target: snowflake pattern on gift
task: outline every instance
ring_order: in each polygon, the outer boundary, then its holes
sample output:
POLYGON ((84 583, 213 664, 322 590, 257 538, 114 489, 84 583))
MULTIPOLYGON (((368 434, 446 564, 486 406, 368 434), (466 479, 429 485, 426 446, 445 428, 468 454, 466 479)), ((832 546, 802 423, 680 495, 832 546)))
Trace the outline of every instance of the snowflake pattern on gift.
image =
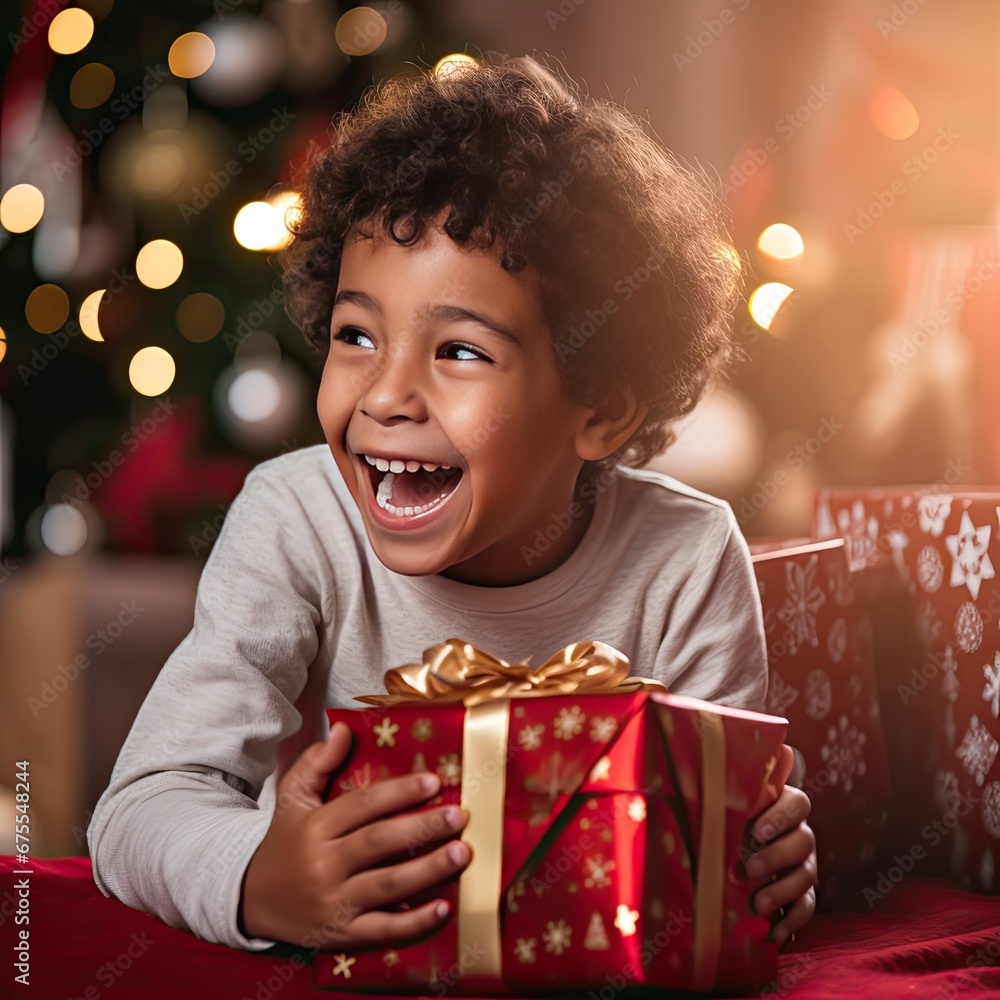
POLYGON ((530 938, 518 938, 515 944, 514 953, 518 961, 524 964, 536 963, 536 955, 537 939, 533 937, 530 938))
POLYGON ((837 519, 840 534, 845 540, 845 549, 849 568, 852 572, 864 569, 878 562, 879 554, 878 543, 878 520, 873 516, 867 515, 863 504, 860 500, 856 500, 849 511, 845 509, 838 512, 837 519))
POLYGON ((1000 839, 1000 781, 989 782, 983 793, 982 810, 984 829, 993 837, 1000 839))
POLYGON ((890 549, 894 566, 901 579, 909 580, 909 572, 905 558, 905 550, 910 544, 909 538, 901 529, 895 528, 887 532, 886 541, 890 549))
POLYGON ((618 725, 617 720, 612 716, 604 717, 592 717, 589 735, 590 739, 594 742, 601 743, 607 743, 614 735, 618 725))
POLYGON ((772 671, 769 678, 766 700, 766 706, 769 714, 778 715, 783 715, 785 711, 799 696, 799 691, 784 681, 776 672, 772 671))
POLYGON ((931 647, 936 644, 942 633, 942 626, 934 605, 928 601, 923 604, 917 611, 916 620, 917 631, 921 641, 925 647, 931 647))
POLYGON ((829 677, 825 671, 820 668, 816 668, 806 677, 805 692, 805 710, 807 715, 818 722, 824 719, 829 712, 832 705, 832 686, 829 677))
POLYGON ((925 532, 935 537, 941 537, 947 519, 951 511, 952 497, 947 495, 926 495, 920 497, 917 502, 920 529, 925 532))
POLYGON ((371 762, 366 762, 361 768, 357 768, 346 777, 339 782, 339 787, 345 792, 369 787, 375 779, 372 770, 371 762))
POLYGON ((544 724, 526 725, 518 732, 518 743, 524 749, 530 751, 538 750, 542 744, 542 735, 544 731, 544 724))
POLYGON ((847 643, 847 626, 845 618, 838 618, 831 627, 827 639, 827 650, 833 663, 839 663, 843 658, 846 651, 847 643))
POLYGON ((828 768, 830 786, 841 784, 845 792, 851 792, 855 776, 862 777, 866 771, 866 765, 863 758, 866 739, 866 734, 850 724, 846 715, 841 715, 837 726, 828 728, 827 742, 820 750, 820 758, 828 768))
POLYGON ((990 771, 1000 746, 984 725, 980 723, 977 715, 973 715, 961 744, 955 753, 963 763, 968 773, 973 776, 978 786, 982 787, 986 774, 990 771))
POLYGON ((926 593, 934 593, 939 589, 943 581, 944 565, 939 553, 933 546, 923 546, 917 557, 916 570, 917 581, 922 590, 926 593))
POLYGON ((537 772, 527 777, 524 782, 524 787, 532 796, 529 820, 529 825, 533 826, 546 820, 552 807, 559 797, 564 794, 572 794, 579 788, 584 776, 577 761, 565 758, 558 751, 544 757, 540 764, 537 772))
POLYGON ((983 671, 986 682, 982 697, 987 704, 994 718, 1000 717, 1000 651, 996 651, 994 664, 985 663, 983 667, 983 671))
POLYGON ((575 705, 569 708, 562 708, 553 720, 552 726, 555 737, 567 741, 574 738, 581 733, 586 718, 580 707, 575 705))
POLYGON ((950 583, 952 587, 966 585, 973 600, 977 601, 982 581, 994 578, 995 574, 988 552, 991 530, 991 526, 975 527, 967 510, 962 513, 958 534, 945 537, 945 544, 953 560, 950 583))
POLYGON ((545 951, 561 956, 564 951, 570 947, 571 942, 572 928, 563 920, 556 921, 548 921, 546 930, 542 936, 545 943, 545 951))
POLYGON ((398 724, 392 723, 389 717, 384 717, 379 725, 373 726, 373 732, 377 736, 376 747, 395 747, 395 735, 400 728, 398 724))
POLYGON ((849 570, 844 567, 838 559, 828 566, 827 575, 828 590, 834 602, 840 606, 846 606, 852 604, 855 598, 854 590, 849 570))
POLYGON ((599 853, 585 859, 585 875, 584 884, 586 888, 594 888, 603 889, 611 885, 612 881, 608 873, 616 868, 614 860, 604 858, 603 854, 599 853))
POLYGON ((786 564, 787 597, 783 606, 778 612, 778 616, 787 626, 786 636, 790 654, 795 655, 801 647, 808 644, 815 648, 818 644, 816 632, 816 612, 825 601, 825 595, 816 582, 818 556, 812 555, 805 566, 792 562, 786 564))
POLYGON ((954 813, 960 803, 961 798, 958 779, 954 772, 947 770, 940 770, 935 774, 934 793, 934 801, 941 814, 954 813))
POLYGON ((459 784, 461 780, 461 767, 458 753, 451 753, 439 756, 437 771, 443 786, 454 786, 459 784))
POLYGON ((422 717, 415 720, 411 729, 411 734, 415 740, 422 743, 430 740, 433 736, 433 724, 431 718, 422 717))
POLYGON ((978 650, 982 642, 984 625, 980 611, 973 602, 965 602, 960 607, 956 615, 955 624, 955 635, 958 646, 964 653, 973 653, 978 650))

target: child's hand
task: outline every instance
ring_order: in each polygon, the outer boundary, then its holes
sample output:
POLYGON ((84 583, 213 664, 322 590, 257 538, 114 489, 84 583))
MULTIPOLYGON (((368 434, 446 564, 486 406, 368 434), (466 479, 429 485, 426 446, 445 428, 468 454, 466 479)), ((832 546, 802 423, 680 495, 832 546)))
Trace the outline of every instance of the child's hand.
POLYGON ((472 857, 467 844, 453 839, 427 855, 387 867, 375 868, 380 861, 418 845, 453 837, 464 827, 467 817, 456 805, 404 815, 393 815, 426 800, 439 792, 440 779, 434 774, 415 774, 375 783, 366 788, 351 791, 324 805, 321 798, 330 774, 344 761, 350 747, 351 733, 343 723, 335 723, 326 742, 308 746, 277 786, 277 807, 268 830, 248 865, 241 903, 241 929, 247 936, 280 940, 310 947, 339 948, 406 938, 435 929, 448 915, 448 902, 438 899, 417 908, 396 913, 380 911, 444 880, 462 870, 472 857))
POLYGON ((780 946, 784 946, 795 932, 806 924, 814 912, 816 903, 817 865, 814 833, 805 822, 812 805, 804 791, 786 785, 778 800, 755 820, 751 833, 751 848, 756 852, 746 860, 745 868, 748 878, 758 887, 751 904, 756 914, 774 916, 769 939, 780 946), (785 907, 783 915, 778 912, 780 907, 785 907))

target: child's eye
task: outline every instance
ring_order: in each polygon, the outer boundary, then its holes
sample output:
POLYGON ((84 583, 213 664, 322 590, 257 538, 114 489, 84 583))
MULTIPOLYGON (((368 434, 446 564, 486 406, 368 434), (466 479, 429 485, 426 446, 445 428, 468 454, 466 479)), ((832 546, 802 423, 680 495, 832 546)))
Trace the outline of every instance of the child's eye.
POLYGON ((333 335, 333 339, 339 341, 355 346, 368 347, 374 348, 374 344, 370 337, 358 328, 346 326, 336 331, 333 335), (363 340, 368 343, 362 343, 363 340))
POLYGON ((492 359, 477 349, 462 343, 454 342, 446 345, 440 349, 439 356, 450 359, 462 361, 475 360, 481 360, 491 364, 493 363, 492 359))

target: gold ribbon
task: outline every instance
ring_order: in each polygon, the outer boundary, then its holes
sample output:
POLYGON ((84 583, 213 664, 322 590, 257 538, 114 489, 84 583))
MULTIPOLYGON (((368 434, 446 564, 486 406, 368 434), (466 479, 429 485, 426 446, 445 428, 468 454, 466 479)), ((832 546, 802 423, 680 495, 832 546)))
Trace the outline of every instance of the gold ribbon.
MULTIPOLYGON (((454 637, 425 651, 422 664, 409 664, 389 670, 385 676, 386 694, 361 696, 355 700, 378 707, 425 703, 463 703, 467 708, 464 724, 461 805, 470 817, 462 836, 471 848, 472 859, 459 879, 458 924, 458 955, 465 954, 465 944, 482 946, 486 954, 476 965, 475 976, 502 982, 500 903, 502 896, 502 847, 509 718, 507 700, 513 697, 541 697, 568 694, 619 693, 667 689, 657 680, 629 676, 629 658, 613 647, 595 640, 568 645, 534 669, 527 660, 510 664, 454 637)), ((702 740, 702 809, 695 893, 694 965, 692 989, 707 990, 713 985, 721 947, 723 884, 725 868, 725 733, 721 717, 711 704, 685 698, 689 708, 706 707, 700 712, 702 740)))

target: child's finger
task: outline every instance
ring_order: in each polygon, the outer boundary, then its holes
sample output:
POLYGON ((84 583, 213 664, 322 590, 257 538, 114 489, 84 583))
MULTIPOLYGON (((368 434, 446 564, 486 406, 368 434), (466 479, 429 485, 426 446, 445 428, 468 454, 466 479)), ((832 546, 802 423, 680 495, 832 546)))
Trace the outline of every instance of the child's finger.
POLYGON ((386 907, 409 898, 445 880, 465 868, 471 859, 471 851, 466 843, 458 840, 453 841, 420 858, 360 873, 348 879, 343 886, 344 893, 358 909, 365 912, 386 907))
POLYGON ((786 911, 784 917, 774 925, 769 935, 769 939, 780 947, 784 946, 793 934, 806 925, 814 913, 816 904, 815 888, 810 888, 790 907, 786 911))
POLYGON ((330 774, 342 764, 350 749, 351 741, 351 732, 345 724, 338 722, 332 726, 327 740, 310 745, 304 750, 282 778, 278 785, 279 803, 282 795, 291 795, 303 805, 314 807, 322 805, 322 796, 330 774))
POLYGON ((817 878, 815 856, 810 856, 806 861, 794 868, 776 881, 766 884, 755 893, 752 899, 752 910, 759 915, 770 915, 780 907, 790 905, 799 899, 817 884, 817 878))
POLYGON ((811 810, 811 803, 805 792, 787 785, 777 802, 764 811, 754 822, 751 833, 758 843, 765 844, 806 820, 811 810))
POLYGON ((783 870, 796 867, 815 854, 815 837, 808 825, 800 824, 796 829, 772 842, 748 859, 745 866, 748 879, 752 881, 767 878, 783 870))
POLYGON ((432 773, 406 775, 375 782, 366 788, 352 790, 323 805, 315 818, 320 835, 328 840, 341 837, 376 820, 419 804, 437 793, 441 786, 439 777, 432 773))
POLYGON ((457 835, 467 822, 467 814, 455 804, 416 813, 409 813, 370 823, 341 838, 339 844, 347 873, 366 871, 382 860, 406 852, 412 857, 426 845, 457 835))
POLYGON ((412 938, 429 932, 441 924, 449 915, 450 907, 447 901, 438 899, 411 910, 395 913, 372 911, 362 914, 351 923, 349 932, 352 943, 361 944, 380 944, 412 938))

